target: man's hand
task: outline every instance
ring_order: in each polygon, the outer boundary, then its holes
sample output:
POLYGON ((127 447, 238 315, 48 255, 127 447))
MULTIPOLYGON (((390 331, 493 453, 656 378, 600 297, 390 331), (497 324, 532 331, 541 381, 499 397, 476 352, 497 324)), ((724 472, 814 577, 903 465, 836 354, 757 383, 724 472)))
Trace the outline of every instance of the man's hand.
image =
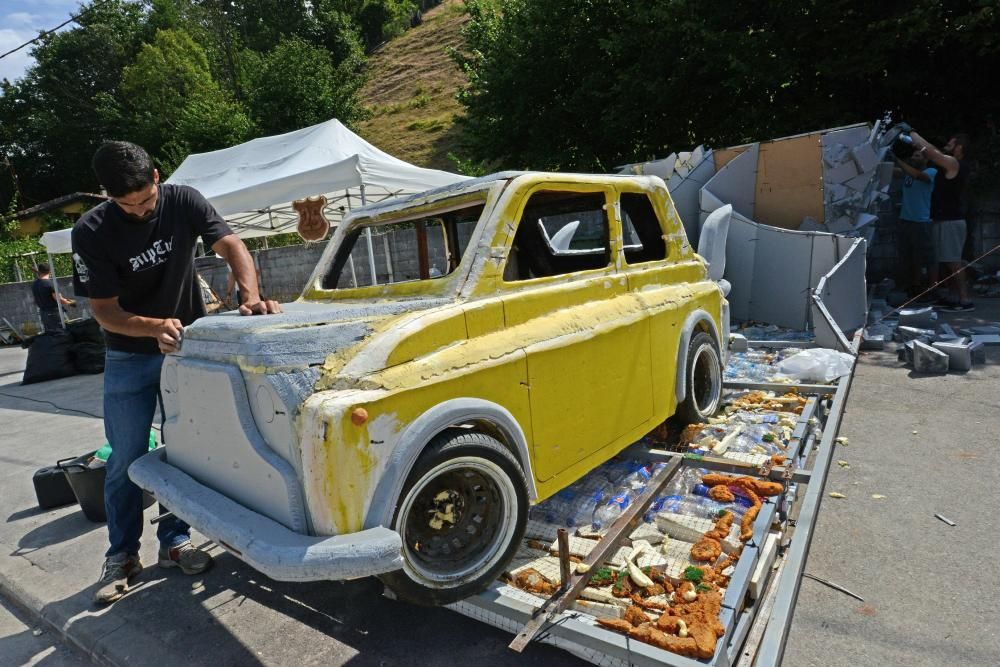
POLYGON ((158 344, 160 352, 164 354, 168 354, 177 351, 180 342, 183 326, 179 319, 169 318, 160 321, 156 328, 156 333, 155 338, 158 344))
POLYGON ((279 303, 272 300, 263 300, 259 299, 251 301, 250 300, 239 306, 239 313, 244 316, 253 315, 261 315, 282 313, 283 311, 279 303))

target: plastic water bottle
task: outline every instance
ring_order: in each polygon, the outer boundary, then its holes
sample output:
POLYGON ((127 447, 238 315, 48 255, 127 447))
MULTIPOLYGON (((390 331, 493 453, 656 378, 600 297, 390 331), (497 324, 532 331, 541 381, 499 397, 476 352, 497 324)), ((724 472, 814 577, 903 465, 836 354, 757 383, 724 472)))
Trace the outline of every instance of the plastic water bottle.
MULTIPOLYGON (((737 516, 742 516, 745 508, 736 504, 727 504, 719 503, 709 498, 698 496, 685 496, 676 495, 664 497, 659 512, 669 512, 675 514, 715 520, 721 510, 730 510, 737 516)), ((653 512, 654 517, 658 512, 653 512)))
POLYGON ((592 526, 596 531, 611 525, 624 511, 633 501, 634 491, 627 488, 625 489, 619 489, 617 493, 609 498, 602 504, 598 506, 594 512, 592 519, 592 526))

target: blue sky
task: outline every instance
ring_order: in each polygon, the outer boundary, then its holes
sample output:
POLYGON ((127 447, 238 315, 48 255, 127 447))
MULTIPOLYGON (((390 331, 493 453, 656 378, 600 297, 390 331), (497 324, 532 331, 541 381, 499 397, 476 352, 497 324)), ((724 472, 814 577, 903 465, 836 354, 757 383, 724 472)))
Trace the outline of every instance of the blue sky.
MULTIPOLYGON (((0 53, 4 53, 26 41, 37 36, 38 32, 51 29, 76 13, 81 4, 81 0, 0 0, 0 53)), ((30 46, 0 60, 0 79, 6 78, 13 80, 20 77, 33 62, 29 54, 30 46)), ((65 29, 71 28, 74 24, 68 24, 65 29)))

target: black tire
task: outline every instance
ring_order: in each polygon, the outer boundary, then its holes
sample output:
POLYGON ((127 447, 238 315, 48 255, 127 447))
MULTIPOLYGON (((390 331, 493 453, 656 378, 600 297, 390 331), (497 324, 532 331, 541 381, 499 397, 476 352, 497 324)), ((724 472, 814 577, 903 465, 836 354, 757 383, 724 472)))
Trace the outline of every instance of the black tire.
POLYGON ((700 330, 690 340, 686 362, 685 375, 685 400, 678 405, 676 415, 684 424, 704 422, 716 412, 719 406, 722 390, 722 378, 723 372, 718 348, 712 336, 700 330))
POLYGON ((436 436, 422 455, 406 480, 393 517, 392 526, 402 537, 403 569, 378 576, 400 599, 423 606, 437 606, 452 603, 484 590, 497 578, 515 554, 525 531, 529 501, 525 476, 515 456, 496 439, 481 433, 451 430, 436 436))

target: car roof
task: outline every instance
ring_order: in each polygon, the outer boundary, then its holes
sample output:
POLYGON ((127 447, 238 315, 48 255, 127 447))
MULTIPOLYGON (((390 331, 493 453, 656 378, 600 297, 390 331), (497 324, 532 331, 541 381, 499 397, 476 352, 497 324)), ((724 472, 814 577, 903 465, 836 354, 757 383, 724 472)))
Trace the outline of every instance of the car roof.
POLYGON ((520 176, 534 174, 557 174, 572 178, 586 177, 606 179, 649 180, 649 176, 639 176, 628 174, 590 174, 567 172, 548 172, 507 170, 493 173, 485 176, 464 180, 422 192, 370 204, 354 210, 350 217, 353 219, 361 217, 370 217, 391 211, 403 209, 415 202, 427 202, 488 189, 503 181, 509 181, 520 176))

